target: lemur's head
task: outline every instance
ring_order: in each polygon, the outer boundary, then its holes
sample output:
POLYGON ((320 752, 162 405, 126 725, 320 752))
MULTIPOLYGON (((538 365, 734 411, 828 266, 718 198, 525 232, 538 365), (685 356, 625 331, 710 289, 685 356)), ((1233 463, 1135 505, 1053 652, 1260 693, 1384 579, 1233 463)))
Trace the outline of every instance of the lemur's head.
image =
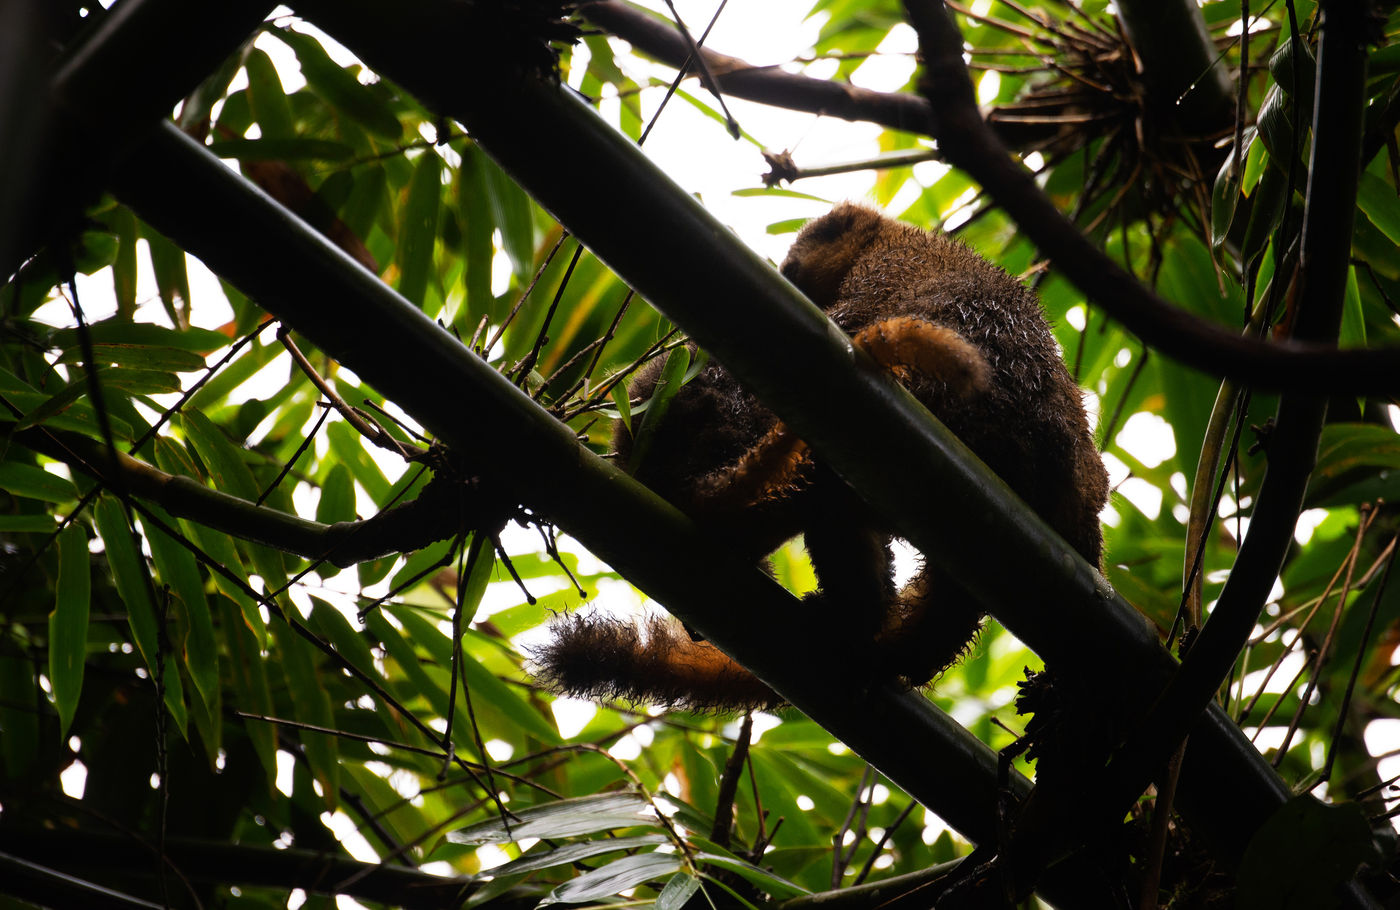
POLYGON ((834 207, 830 212, 806 224, 797 236, 781 266, 781 273, 823 310, 835 303, 842 283, 861 254, 880 232, 885 217, 874 209, 857 203, 843 202, 834 207))

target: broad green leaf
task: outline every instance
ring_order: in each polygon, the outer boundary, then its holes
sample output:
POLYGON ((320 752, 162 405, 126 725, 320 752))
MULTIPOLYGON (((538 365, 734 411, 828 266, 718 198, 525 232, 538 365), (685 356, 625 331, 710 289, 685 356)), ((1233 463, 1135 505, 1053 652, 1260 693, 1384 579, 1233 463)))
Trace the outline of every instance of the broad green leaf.
POLYGON ((182 679, 174 655, 166 652, 161 663, 162 673, 160 683, 164 693, 164 702, 182 738, 188 739, 188 709, 184 696, 182 679))
POLYGON ((311 623, 341 656, 362 672, 372 676, 377 674, 375 660, 363 635, 355 629, 341 612, 321 599, 312 596, 311 623))
POLYGON ((16 461, 2 461, 0 465, 0 489, 15 495, 55 503, 70 502, 77 499, 78 495, 71 482, 60 476, 35 466, 16 461))
POLYGON ((55 608, 49 616, 49 674, 55 706, 59 715, 59 738, 65 740, 79 701, 83 684, 91 589, 91 558, 88 550, 86 534, 81 524, 74 522, 64 529, 58 537, 59 572, 55 590, 55 608))
POLYGON ((188 409, 182 412, 179 419, 196 451, 208 470, 216 488, 220 491, 252 501, 259 493, 250 469, 244 461, 241 453, 213 423, 201 411, 188 409))
POLYGON ((610 830, 642 826, 659 827, 660 823, 650 802, 638 793, 623 791, 561 800, 513 812, 510 819, 498 818, 447 833, 447 840, 453 843, 470 844, 504 843, 531 838, 554 838, 575 837, 610 830))
POLYGON ((150 598, 152 589, 145 565, 134 540, 134 532, 128 524, 123 507, 115 497, 103 494, 93 507, 96 523, 106 551, 107 561, 126 611, 135 642, 148 668, 153 672, 159 672, 159 632, 155 607, 150 598))
POLYGON ((541 901, 541 905, 558 902, 569 903, 586 903, 615 895, 649 881, 669 875, 681 869, 682 865, 679 855, 664 853, 648 853, 625 857, 586 873, 560 885, 541 901))
POLYGON ((432 271, 440 200, 442 193, 441 176, 442 160, 430 150, 421 155, 416 164, 404 207, 399 235, 399 264, 401 272, 397 288, 400 294, 420 308, 425 304, 425 297, 432 271))

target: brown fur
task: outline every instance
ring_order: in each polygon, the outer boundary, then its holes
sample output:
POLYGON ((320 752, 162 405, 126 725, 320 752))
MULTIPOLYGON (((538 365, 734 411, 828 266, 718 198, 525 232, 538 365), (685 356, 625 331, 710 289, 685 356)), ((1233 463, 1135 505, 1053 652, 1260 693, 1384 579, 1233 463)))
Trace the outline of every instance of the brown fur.
MULTIPOLYGON (((1102 545, 1098 514, 1107 498, 1107 478, 1087 425, 1079 390, 1065 368, 1036 298, 1024 286, 953 239, 900 223, 864 206, 843 203, 799 232, 781 271, 917 397, 1094 565, 1100 565, 1102 545)), ((954 584, 925 566, 900 592, 893 589, 888 528, 757 399, 713 361, 676 395, 636 476, 756 561, 802 532, 821 588, 807 598, 818 622, 844 623, 852 628, 853 660, 917 687, 958 659, 977 630, 983 611, 954 584)), ((766 707, 782 703, 768 688, 707 643, 696 641, 675 623, 652 619, 645 633, 615 619, 572 617, 556 622, 554 641, 535 656, 543 678, 561 693, 702 708, 766 707)), ((646 398, 654 388, 662 368, 658 362, 637 376, 630 394, 646 398)), ((631 435, 619 425, 613 440, 624 464, 631 452, 631 435)))

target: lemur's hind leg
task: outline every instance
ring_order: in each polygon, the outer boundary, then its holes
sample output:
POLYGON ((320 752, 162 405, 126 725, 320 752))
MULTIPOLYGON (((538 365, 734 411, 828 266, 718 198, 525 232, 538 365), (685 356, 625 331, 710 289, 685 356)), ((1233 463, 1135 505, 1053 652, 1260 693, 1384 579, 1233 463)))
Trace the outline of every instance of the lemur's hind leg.
POLYGON ((956 662, 968 650, 980 627, 984 612, 976 600, 950 578, 938 575, 926 564, 899 592, 885 616, 885 623, 878 637, 877 653, 888 666, 888 671, 911 686, 923 685, 956 662))
MULTIPOLYGON (((819 584, 819 590, 804 599, 816 609, 827 628, 850 630, 853 650, 870 654, 895 596, 888 534, 871 527, 862 507, 843 489, 838 490, 840 502, 817 502, 804 528, 804 542, 819 584)), ((833 475, 824 479, 833 486, 841 483, 833 475)))

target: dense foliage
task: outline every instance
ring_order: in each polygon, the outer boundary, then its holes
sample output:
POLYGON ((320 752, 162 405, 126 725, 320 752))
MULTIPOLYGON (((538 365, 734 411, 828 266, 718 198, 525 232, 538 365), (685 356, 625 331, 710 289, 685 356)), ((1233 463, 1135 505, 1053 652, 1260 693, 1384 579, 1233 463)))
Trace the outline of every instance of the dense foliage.
MULTIPOLYGON (((938 877, 974 840, 803 713, 735 719, 558 700, 532 683, 527 656, 553 614, 578 608, 659 609, 558 527, 607 528, 614 504, 582 494, 563 518, 552 505, 573 495, 532 460, 554 421, 595 454, 607 454, 611 420, 648 420, 624 389, 633 368, 681 345, 675 324, 630 289, 627 263, 609 268, 575 238, 609 223, 602 202, 588 224, 560 224, 533 198, 532 174, 550 170, 594 198, 598 176, 571 159, 573 145, 503 154, 454 105, 373 61, 311 3, 253 22, 220 49, 141 45, 191 12, 158 2, 119 0, 112 13, 76 0, 26 24, 52 91, 46 124, 15 113, 12 133, 43 203, 0 192, 0 327, 0 891, 43 906, 327 906, 339 894, 372 906, 634 901, 801 905, 813 894, 849 888, 852 905, 875 906, 938 877), (441 376, 361 318, 347 293, 371 273, 516 387, 537 415, 503 427, 480 388, 435 386, 441 376), (256 281, 281 267, 248 251, 324 242, 336 247, 305 269, 340 271, 347 283, 283 302, 256 281), (222 206, 217 181, 251 181, 288 216, 270 229, 222 206), (422 385, 456 414, 452 450, 427 439, 441 424, 378 386, 422 385), (194 143, 239 169, 191 186, 161 163, 197 154, 194 143), (121 55, 143 51, 181 59, 148 85, 126 77, 121 55), (178 99, 179 139, 138 120, 178 99), (134 98, 94 106, 106 79, 134 98)), ((1069 278, 1007 197, 940 159, 917 73, 888 92, 837 87, 918 44, 899 3, 820 0, 811 11, 821 30, 802 60, 753 70, 711 54, 704 78, 666 92, 688 50, 673 24, 616 0, 560 15, 561 3, 421 3, 422 15, 467 16, 477 71, 571 87, 632 142, 685 106, 704 114, 687 142, 701 150, 730 148, 729 126, 767 158, 724 204, 749 224, 790 206, 767 230, 782 238, 854 185, 821 182, 830 171, 869 175, 861 191, 902 219, 951 232, 1036 288, 1090 408, 1117 491, 1105 516, 1106 578, 1176 653, 1196 638, 1234 570, 1272 472, 1302 461, 1303 505, 1261 517, 1295 540, 1268 575, 1227 678, 1207 680, 1222 707, 1278 770, 1238 766, 1279 798, 1270 818, 1227 846, 1171 812, 1162 760, 1111 850, 1092 837, 1085 862, 1110 883, 1037 867, 1009 878, 1060 901, 1091 894, 1181 906, 1327 901, 1367 863, 1357 886, 1394 896, 1385 755, 1396 748, 1400 585, 1385 585, 1396 546, 1396 385, 1298 369, 1285 394, 1220 358, 1123 327, 1124 315, 1069 278), (762 106, 721 103, 708 89, 720 76, 725 92, 804 112, 864 157, 835 163, 769 134, 762 106), (1273 429, 1274 413, 1331 392, 1320 437, 1273 429), (1283 785, 1326 798, 1288 803, 1283 785)), ((1260 338, 1329 341, 1298 282, 1323 234, 1344 241, 1332 338, 1345 347, 1397 350, 1400 290, 1400 102, 1400 14, 1366 18, 1363 118, 1334 159, 1308 127, 1333 99, 1316 79, 1322 12, 1306 0, 1255 10, 1244 40, 1238 3, 1203 3, 1209 71, 1165 72, 1171 57, 1132 50, 1146 4, 1063 0, 955 8, 986 120, 1096 248, 1191 318, 1260 338), (1349 172, 1358 186, 1342 217, 1325 213, 1312 188, 1345 199, 1349 172)), ((992 619, 968 655, 925 696, 991 749, 1007 749, 1006 802, 1037 769, 1018 750, 1017 683, 1042 661, 992 619)), ((1146 716, 1151 693, 1124 702, 1099 634, 1082 630, 1077 672, 1119 712, 1114 743, 1146 716)), ((772 576, 797 595, 816 584, 799 540, 773 554, 772 576)), ((652 541, 647 557, 663 575, 693 538, 652 541)), ((443 60, 458 33, 447 29, 401 51, 443 60)), ((920 756, 931 780, 971 741, 946 733, 948 753, 920 756)), ((623 236, 683 231, 661 217, 614 226, 623 236)), ((1054 602, 1021 638, 1059 636, 1054 602)), ((0 76, 5 101, 23 93, 19 62, 0 76)), ((714 5, 682 8, 697 39, 714 5)), ((444 94, 506 91, 465 78, 444 94)), ((1017 550, 996 557, 1005 574, 1023 572, 1017 550)), ((606 186, 643 201, 662 187, 606 186)))

